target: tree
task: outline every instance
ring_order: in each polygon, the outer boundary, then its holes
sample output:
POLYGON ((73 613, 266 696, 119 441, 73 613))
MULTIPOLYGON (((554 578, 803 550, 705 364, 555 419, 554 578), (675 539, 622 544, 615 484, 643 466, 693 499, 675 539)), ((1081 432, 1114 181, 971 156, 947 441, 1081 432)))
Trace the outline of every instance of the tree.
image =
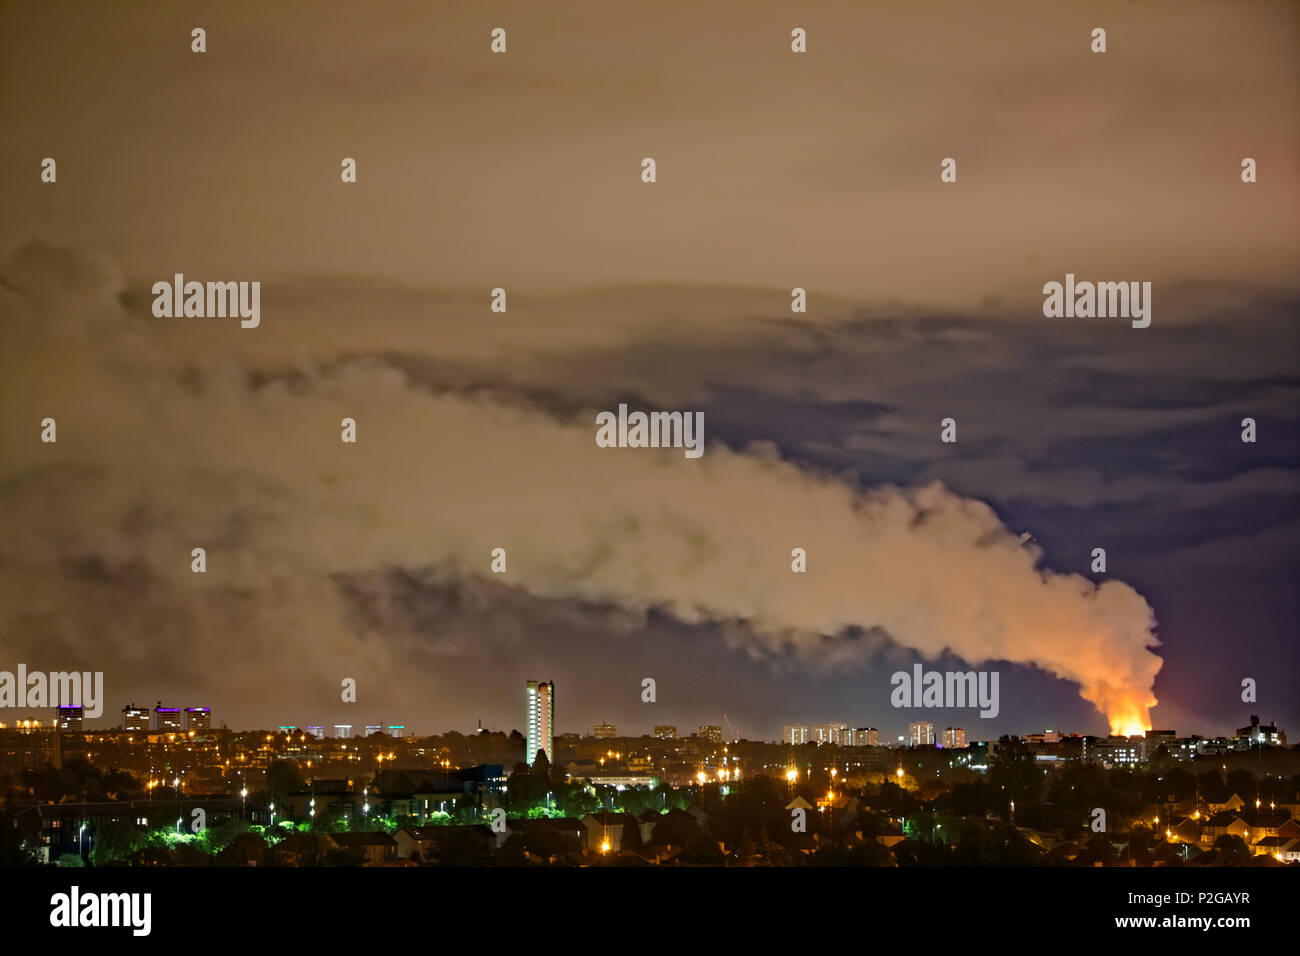
POLYGON ((459 867, 485 866, 492 864, 494 854, 489 842, 482 839, 478 832, 469 830, 452 830, 438 835, 435 848, 436 857, 433 862, 436 866, 459 867))
POLYGON ((918 794, 921 800, 926 803, 932 803, 941 796, 949 792, 949 784, 938 778, 933 779, 928 779, 921 783, 918 789, 918 794))
POLYGON ((11 795, 6 800, 6 810, 0 813, 0 867, 30 866, 37 863, 36 857, 24 846, 20 831, 15 827, 13 817, 10 811, 11 795))
POLYGON ((212 857, 202 849, 198 842, 183 842, 170 847, 170 864, 175 866, 198 867, 212 866, 212 857))
POLYGON ((311 818, 310 827, 311 832, 316 833, 347 832, 350 828, 350 820, 343 807, 334 807, 320 810, 311 818))
POLYGON ((956 846, 945 857, 945 862, 961 866, 1022 866, 1035 865, 1042 862, 1040 852, 1011 825, 1000 821, 965 819, 956 824, 956 846))
POLYGON ((786 848, 772 840, 766 827, 760 832, 759 843, 759 850, 762 860, 767 864, 773 866, 782 866, 789 865, 791 861, 790 853, 786 848))
POLYGON ((275 760, 269 766, 266 773, 266 788, 272 797, 283 797, 289 794, 301 792, 307 790, 307 785, 295 764, 282 760, 275 760))
POLYGON ((581 818, 597 812, 601 809, 600 799, 594 794, 588 792, 585 786, 571 786, 557 792, 558 804, 566 816, 581 818))
POLYGON ((1149 765, 1152 770, 1162 773, 1171 769, 1175 766, 1176 762, 1166 745, 1162 743, 1156 749, 1149 759, 1149 765))
POLYGON ((266 849, 266 843, 262 836, 255 832, 248 831, 239 834, 223 849, 217 854, 214 863, 219 866, 235 866, 262 865, 266 849))
POLYGON ((718 843, 711 838, 702 828, 697 828, 698 834, 690 838, 683 847, 681 858, 683 862, 704 865, 723 865, 725 861, 724 855, 718 843))
POLYGON ((100 866, 116 861, 125 861, 144 845, 147 834, 139 829, 134 823, 126 820, 113 820, 97 830, 90 853, 90 859, 93 866, 100 866))
POLYGON ((658 845, 684 847, 705 834, 693 818, 684 814, 666 815, 654 824, 652 831, 652 842, 658 845))
POLYGON ((1026 743, 1017 737, 1005 735, 999 739, 997 750, 990 762, 990 781, 1003 789, 1011 802, 1025 802, 1035 797, 1041 780, 1041 774, 1035 763, 1035 756, 1026 743))
POLYGON ((166 846, 151 842, 147 842, 128 857, 128 864, 135 867, 160 867, 170 865, 172 861, 172 854, 166 846))
POLYGON ((1213 848, 1219 852, 1223 860, 1224 865, 1233 866, 1243 866, 1249 864, 1251 857, 1250 851, 1243 839, 1238 836, 1230 834, 1224 834, 1217 838, 1213 848))
POLYGON ((1150 866, 1153 855, 1158 845, 1163 845, 1163 841, 1158 838, 1153 830, 1143 826, 1135 826, 1130 829, 1127 849, 1130 857, 1135 861, 1135 865, 1150 866))
POLYGON ((550 778, 550 764, 549 759, 544 749, 538 749, 536 756, 530 771, 532 775, 540 777, 545 780, 550 778))
POLYGON ((320 864, 322 853, 322 839, 314 833, 298 831, 289 835, 272 847, 268 855, 268 864, 274 866, 301 867, 312 867, 320 864))
POLYGON ((742 832, 736 851, 739 862, 743 865, 751 865, 756 857, 758 852, 757 847, 748 828, 744 828, 742 832))
POLYGON ((241 834, 247 831, 250 825, 245 821, 231 817, 203 830, 202 837, 204 846, 209 853, 218 854, 237 838, 241 834))

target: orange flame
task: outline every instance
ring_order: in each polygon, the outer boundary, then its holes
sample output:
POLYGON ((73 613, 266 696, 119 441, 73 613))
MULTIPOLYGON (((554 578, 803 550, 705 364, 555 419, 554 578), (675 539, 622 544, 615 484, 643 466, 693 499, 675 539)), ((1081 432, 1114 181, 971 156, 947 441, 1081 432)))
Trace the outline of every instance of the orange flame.
POLYGON ((1112 735, 1132 736, 1141 735, 1153 728, 1148 709, 1157 703, 1153 697, 1145 705, 1135 700, 1126 700, 1112 704, 1107 715, 1112 735))

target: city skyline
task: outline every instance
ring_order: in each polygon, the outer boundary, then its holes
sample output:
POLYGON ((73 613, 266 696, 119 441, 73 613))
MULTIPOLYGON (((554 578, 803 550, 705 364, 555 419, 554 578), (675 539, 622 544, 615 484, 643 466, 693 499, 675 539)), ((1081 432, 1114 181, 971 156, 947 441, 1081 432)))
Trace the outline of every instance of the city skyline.
POLYGON ((1295 4, 1113 4, 1104 11, 1111 48, 1096 52, 1089 24, 1067 9, 1008 3, 863 8, 754 6, 743 15, 679 4, 619 13, 578 0, 567 18, 524 6, 509 11, 510 52, 494 52, 486 13, 395 2, 385 30, 365 29, 354 6, 327 0, 311 18, 291 8, 236 5, 204 12, 207 48, 191 49, 194 12, 146 0, 120 11, 90 4, 52 28, 39 4, 0 9, 0 176, 6 213, 0 224, 0 667, 102 673, 109 701, 201 701, 234 725, 406 723, 431 728, 518 721, 520 684, 543 674, 563 689, 567 727, 730 724, 770 740, 783 724, 839 720, 884 728, 948 716, 891 707, 891 675, 916 668, 999 676, 998 716, 952 712, 979 739, 1026 727, 1234 729, 1244 712, 1300 727, 1296 578, 1300 573, 1300 434, 1296 428, 1300 136, 1295 4), (693 450, 608 442, 597 424, 621 410, 702 427, 693 450), (1144 317, 1052 306, 1054 294, 1104 288, 1144 317))
MULTIPOLYGON (((920 930, 940 946, 1180 930, 1243 943, 1286 934, 1300 855, 1300 19, 1298 0, 1043 0, 547 2, 0 0, 0 870, 13 874, 1 925, 14 949, 92 941, 204 939, 206 909, 241 940, 373 947, 405 917, 489 913, 493 928, 625 942, 634 923, 593 885, 635 901, 696 903, 724 882, 768 887, 771 900, 839 900, 864 880, 873 904, 823 943, 920 930)), ((769 913, 724 924, 770 947, 769 913)))
MULTIPOLYGON (((1132 734, 1090 734, 1076 729, 1047 727, 1033 731, 1004 729, 984 737, 969 733, 980 725, 961 726, 952 723, 942 726, 934 720, 914 719, 904 724, 904 733, 894 735, 877 727, 838 721, 782 725, 781 735, 722 737, 735 741, 780 742, 789 745, 830 743, 841 746, 934 746, 944 750, 964 747, 969 742, 988 742, 1006 734, 1026 739, 1045 736, 1048 741, 1080 736, 1135 738, 1173 736, 1225 739, 1242 734, 1243 726, 1234 726, 1231 733, 1206 733, 1200 728, 1178 736, 1169 728, 1155 728, 1132 734)), ((302 724, 232 727, 222 720, 220 729, 236 732, 262 731, 277 727, 279 732, 296 731, 324 738, 327 726, 334 729, 333 739, 365 737, 376 731, 401 737, 433 737, 451 733, 487 733, 518 734, 526 740, 525 758, 529 765, 544 742, 559 737, 577 737, 631 739, 664 737, 660 731, 685 727, 687 736, 705 737, 720 730, 719 725, 656 725, 630 733, 620 733, 618 724, 600 720, 588 731, 555 728, 553 720, 554 682, 527 681, 526 686, 525 718, 521 725, 499 729, 493 721, 485 728, 480 717, 474 730, 444 728, 422 733, 407 724, 302 724), (549 713, 543 718, 540 707, 549 707, 549 713), (351 732, 357 727, 363 727, 361 735, 351 732)), ((26 716, 0 722, 0 729, 17 729, 29 723, 41 728, 91 732, 115 730, 153 732, 212 730, 210 707, 162 707, 161 701, 152 709, 129 704, 121 709, 122 719, 115 724, 84 720, 81 707, 55 707, 55 720, 26 716), (163 712, 172 717, 185 713, 184 724, 164 724, 163 712), (66 719, 76 720, 73 729, 64 725, 66 719)), ((1254 723, 1281 733, 1284 745, 1286 729, 1272 719, 1251 714, 1254 723)), ((31 710, 31 714, 49 713, 50 708, 31 710)))

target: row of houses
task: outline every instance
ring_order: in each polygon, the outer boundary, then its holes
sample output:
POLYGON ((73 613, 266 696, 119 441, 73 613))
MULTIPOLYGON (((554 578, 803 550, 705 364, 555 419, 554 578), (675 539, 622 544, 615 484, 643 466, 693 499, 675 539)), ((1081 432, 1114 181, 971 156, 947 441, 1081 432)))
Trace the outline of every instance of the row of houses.
POLYGON ((1216 841, 1225 836, 1239 837, 1255 856, 1268 855, 1284 863, 1300 861, 1300 823, 1287 810, 1265 810, 1243 814, 1237 809, 1222 809, 1209 816, 1194 815, 1174 818, 1165 833, 1168 842, 1208 850, 1214 847, 1216 841))
MULTIPOLYGON (((536 840, 539 833, 559 840, 560 844, 568 844, 578 853, 616 855, 624 852, 624 838, 634 832, 640 839, 635 851, 648 857, 671 858, 675 849, 670 845, 656 846, 653 842, 654 828, 660 823, 678 818, 696 825, 705 825, 708 817, 702 809, 693 805, 684 810, 674 808, 664 812, 648 810, 638 815, 625 812, 603 812, 582 817, 519 819, 506 820, 503 831, 497 832, 487 825, 429 825, 403 827, 391 835, 383 832, 326 834, 327 846, 358 852, 366 865, 398 864, 403 861, 426 862, 440 859, 450 844, 467 844, 488 852, 500 849, 514 836, 522 838, 526 852, 534 852, 529 842, 552 844, 552 840, 536 840)), ((543 856, 555 855, 542 851, 543 856)))

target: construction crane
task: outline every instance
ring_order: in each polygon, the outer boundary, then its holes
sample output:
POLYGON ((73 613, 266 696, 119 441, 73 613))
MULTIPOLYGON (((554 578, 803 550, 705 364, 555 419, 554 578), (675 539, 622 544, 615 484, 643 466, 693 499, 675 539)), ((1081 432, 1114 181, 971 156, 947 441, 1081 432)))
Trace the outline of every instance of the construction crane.
POLYGON ((722 713, 725 725, 731 730, 733 740, 739 740, 741 735, 734 725, 730 721, 726 714, 722 713))

